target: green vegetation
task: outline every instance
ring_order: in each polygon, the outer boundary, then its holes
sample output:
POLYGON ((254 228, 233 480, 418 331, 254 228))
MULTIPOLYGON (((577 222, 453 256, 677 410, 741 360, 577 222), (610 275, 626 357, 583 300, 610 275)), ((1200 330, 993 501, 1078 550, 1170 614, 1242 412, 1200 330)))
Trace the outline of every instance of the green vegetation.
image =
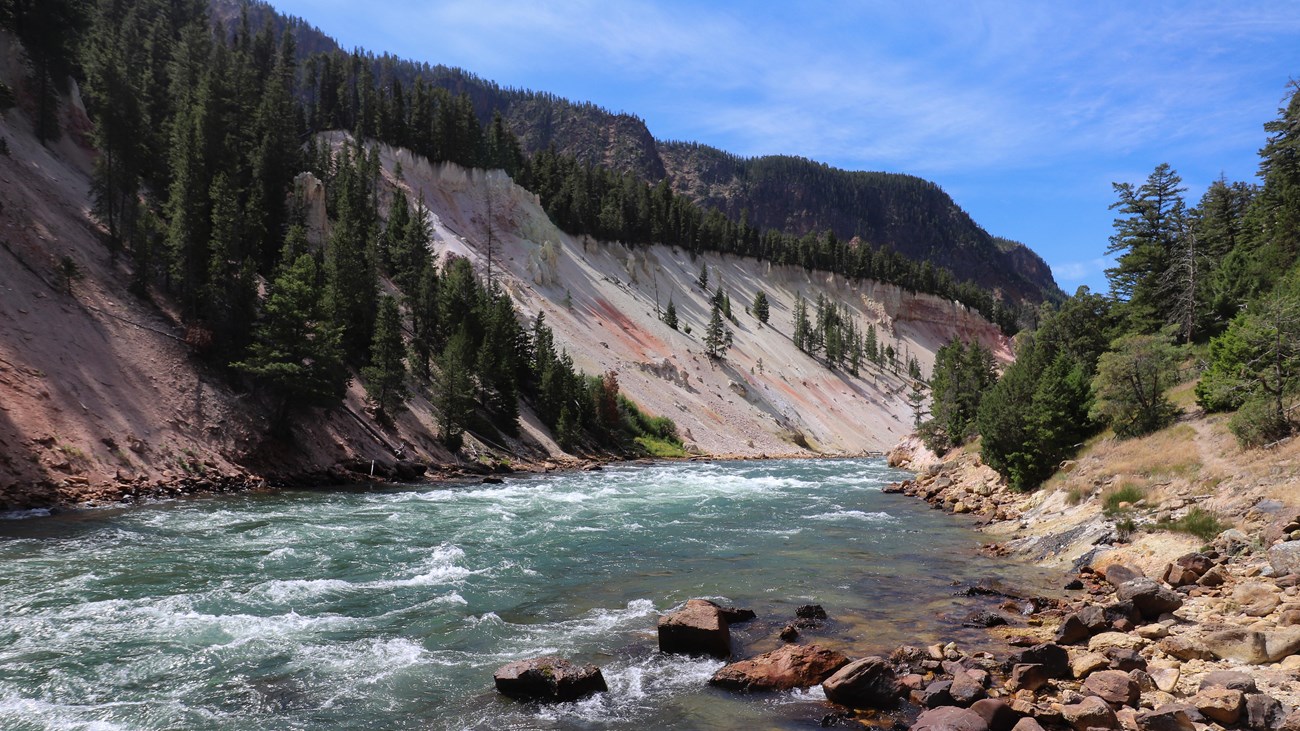
POLYGON ((953 339, 936 351, 934 368, 930 380, 931 401, 930 410, 932 418, 922 423, 919 430, 928 447, 939 454, 967 442, 974 434, 976 413, 983 393, 997 381, 995 362, 990 351, 978 343, 967 344, 953 339))
POLYGON ((1156 524, 1157 529, 1187 533, 1198 537, 1205 541, 1209 541, 1230 527, 1213 514, 1198 507, 1193 507, 1180 519, 1169 521, 1161 521, 1156 524))
POLYGON ((1124 504, 1133 505, 1146 497, 1146 491, 1140 486, 1131 482, 1126 482, 1113 489, 1103 492, 1103 510, 1108 516, 1121 512, 1124 504))

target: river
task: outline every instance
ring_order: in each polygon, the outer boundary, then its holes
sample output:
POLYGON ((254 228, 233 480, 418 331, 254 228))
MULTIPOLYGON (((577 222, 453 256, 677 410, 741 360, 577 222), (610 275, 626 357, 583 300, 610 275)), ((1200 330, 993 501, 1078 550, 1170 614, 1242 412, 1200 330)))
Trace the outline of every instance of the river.
POLYGON ((291 491, 213 497, 0 521, 0 729, 32 729, 247 729, 677 729, 814 728, 829 710, 819 690, 747 696, 711 689, 705 682, 722 662, 658 654, 654 631, 657 617, 695 596, 755 609, 760 619, 732 630, 743 655, 776 648, 775 634, 801 604, 821 603, 832 619, 803 637, 857 656, 940 639, 977 637, 956 627, 973 606, 956 591, 1005 568, 976 554, 979 538, 966 524, 910 498, 880 492, 885 483, 907 477, 877 459, 643 464, 592 472, 511 477, 503 483, 291 491), (602 666, 611 691, 577 703, 543 706, 500 698, 492 689, 492 670, 511 660, 552 653, 602 666))

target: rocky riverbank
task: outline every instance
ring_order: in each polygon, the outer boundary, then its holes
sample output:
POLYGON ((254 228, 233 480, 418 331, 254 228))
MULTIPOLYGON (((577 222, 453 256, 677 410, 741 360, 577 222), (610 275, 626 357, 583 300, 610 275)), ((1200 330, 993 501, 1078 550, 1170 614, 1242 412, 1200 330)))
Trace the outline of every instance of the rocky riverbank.
POLYGON ((974 454, 960 453, 943 462, 910 447, 891 454, 891 463, 920 470, 917 477, 890 488, 922 499, 936 509, 973 516, 995 540, 985 546, 988 551, 1061 565, 1065 601, 1040 607, 1009 601, 1006 610, 1024 606, 1030 611, 989 618, 995 637, 1026 649, 1002 659, 957 648, 930 648, 925 658, 901 649, 894 659, 909 688, 909 699, 922 709, 967 708, 985 697, 999 701, 994 713, 926 710, 912 728, 1010 729, 1057 728, 1155 731, 1241 728, 1262 731, 1300 729, 1300 540, 1300 508, 1259 502, 1241 508, 1243 529, 1229 528, 1205 543, 1182 534, 1134 533, 1098 509, 1079 508, 1067 521, 1060 496, 1012 493, 974 454), (965 688, 972 673, 978 687, 954 695, 953 687, 965 688))

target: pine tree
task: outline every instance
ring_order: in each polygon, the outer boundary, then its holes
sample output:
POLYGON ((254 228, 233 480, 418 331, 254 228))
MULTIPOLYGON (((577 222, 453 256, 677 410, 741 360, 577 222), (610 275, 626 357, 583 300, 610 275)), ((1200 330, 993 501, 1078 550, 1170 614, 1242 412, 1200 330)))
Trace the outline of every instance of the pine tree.
POLYGON ((1172 320, 1172 304, 1167 295, 1167 281, 1179 239, 1186 230, 1186 212, 1182 196, 1181 179, 1169 165, 1162 163, 1156 167, 1143 185, 1136 189, 1130 183, 1114 183, 1113 187, 1120 199, 1110 207, 1125 215, 1114 220, 1115 232, 1106 253, 1117 256, 1115 266, 1106 270, 1113 297, 1121 301, 1130 329, 1151 334, 1172 320))
POLYGON ((285 426, 292 409, 302 406, 329 406, 340 402, 349 379, 343 360, 340 332, 332 323, 325 310, 319 287, 321 276, 316 260, 311 254, 303 253, 295 257, 285 256, 279 273, 271 284, 268 296, 253 329, 253 342, 246 357, 231 366, 247 373, 264 385, 275 403, 273 426, 278 430, 285 426))
POLYGON ((768 323, 770 314, 768 298, 762 289, 756 292, 752 307, 753 313, 760 323, 764 324, 768 323))
POLYGON ((675 305, 672 299, 669 300, 662 319, 665 324, 674 330, 677 330, 679 324, 677 312, 675 305))
POLYGON ((703 291, 707 293, 708 290, 709 278, 707 263, 702 263, 696 282, 698 287, 703 291))
POLYGON ((733 335, 731 330, 724 323, 720 306, 715 303, 711 309, 710 321, 706 329, 704 340, 705 351, 707 356, 712 359, 721 359, 732 345, 733 335))
POLYGON ((435 401, 439 414, 439 424, 442 441, 453 451, 458 451, 463 443, 463 436, 473 412, 473 380, 471 373, 474 366, 474 356, 472 340, 463 325, 449 339, 439 359, 441 375, 435 401))
POLYGON ((377 408, 381 419, 390 419, 402 408, 408 396, 405 384, 406 368, 401 330, 401 319, 396 300, 389 296, 384 296, 379 302, 370 357, 370 365, 362 369, 362 377, 371 400, 377 408))

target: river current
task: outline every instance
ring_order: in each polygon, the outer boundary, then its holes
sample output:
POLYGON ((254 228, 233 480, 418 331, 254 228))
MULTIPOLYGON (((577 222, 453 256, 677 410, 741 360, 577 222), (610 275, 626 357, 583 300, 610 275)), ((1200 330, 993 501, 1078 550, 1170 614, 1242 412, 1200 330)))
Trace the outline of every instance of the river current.
POLYGON ((467 484, 245 494, 0 521, 0 729, 172 729, 217 730, 308 729, 691 729, 814 728, 830 710, 818 689, 747 697, 709 688, 705 682, 722 662, 658 654, 654 630, 658 616, 697 596, 756 610, 759 620, 733 628, 734 644, 742 655, 776 648, 773 636, 801 604, 821 603, 832 619, 803 637, 856 656, 961 636, 957 626, 972 606, 956 591, 1001 570, 976 552, 979 537, 955 519, 912 499, 880 492, 885 483, 908 476, 873 460, 642 464, 593 472, 508 478, 500 485, 467 484), (492 688, 492 671, 507 661, 553 653, 602 666, 610 691, 580 702, 545 706, 499 698, 492 688))

